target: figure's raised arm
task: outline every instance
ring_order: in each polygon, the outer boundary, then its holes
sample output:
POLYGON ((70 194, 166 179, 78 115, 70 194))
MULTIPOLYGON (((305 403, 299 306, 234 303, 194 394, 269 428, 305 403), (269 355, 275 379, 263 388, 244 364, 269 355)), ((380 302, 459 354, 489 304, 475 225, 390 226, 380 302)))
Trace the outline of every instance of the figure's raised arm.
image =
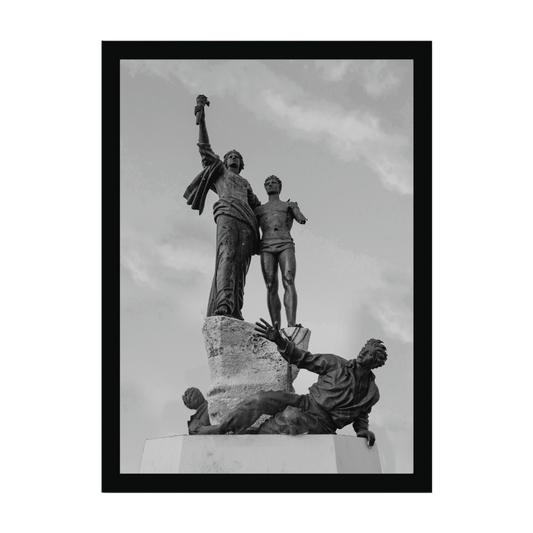
POLYGON ((196 117, 196 123, 199 127, 199 139, 198 144, 203 166, 205 167, 216 161, 218 157, 212 150, 209 140, 205 119, 205 105, 209 106, 210 103, 205 95, 198 95, 196 99, 196 105, 194 109, 194 113, 196 117))
POLYGON ((196 118, 196 123, 199 127, 199 144, 209 144, 209 140, 205 120, 205 105, 209 106, 210 102, 205 95, 198 95, 196 99, 196 105, 194 109, 194 113, 196 118))
POLYGON ((276 321, 272 327, 265 319, 260 318, 261 322, 256 322, 254 330, 255 334, 268 340, 275 343, 277 346, 282 348, 286 346, 287 340, 282 337, 280 332, 279 325, 276 321))

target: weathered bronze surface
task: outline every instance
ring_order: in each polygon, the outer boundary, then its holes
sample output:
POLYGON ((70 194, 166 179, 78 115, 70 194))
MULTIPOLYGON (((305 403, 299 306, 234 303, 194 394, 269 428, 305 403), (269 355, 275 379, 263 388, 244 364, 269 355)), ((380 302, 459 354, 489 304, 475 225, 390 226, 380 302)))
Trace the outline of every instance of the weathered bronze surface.
POLYGON ((295 245, 290 233, 294 220, 301 224, 306 224, 307 218, 301 213, 297 202, 283 201, 279 198, 282 186, 281 180, 272 174, 265 181, 265 188, 270 201, 254 209, 260 225, 262 233, 260 247, 260 257, 263 276, 267 289, 267 304, 272 323, 281 324, 281 302, 278 294, 279 288, 278 269, 281 269, 282 282, 284 290, 284 304, 288 327, 296 326, 297 300, 297 294, 295 284, 296 268, 295 245))
POLYGON ((248 181, 239 175, 245 165, 240 152, 232 150, 225 155, 223 161, 211 149, 205 121, 205 105, 210 105, 205 95, 198 95, 194 112, 199 128, 199 140, 198 145, 204 170, 191 182, 184 195, 192 209, 203 213, 206 195, 210 189, 220 197, 214 205, 214 218, 217 226, 216 247, 216 266, 207 308, 207 316, 223 315, 243 320, 242 312, 245 281, 251 259, 259 240, 259 227, 253 209, 262 204, 255 195, 248 181))
POLYGON ((225 417, 219 425, 207 426, 198 426, 190 434, 224 434, 228 433, 243 434, 249 433, 270 434, 333 434, 350 423, 359 437, 367 439, 368 446, 373 446, 375 439, 374 433, 368 429, 370 408, 379 401, 379 392, 372 369, 383 366, 387 358, 386 348, 380 340, 371 338, 361 350, 356 359, 348 360, 333 354, 314 354, 300 349, 280 334, 278 323, 272 326, 262 318, 256 325, 255 330, 257 335, 275 343, 281 355, 289 362, 319 375, 318 381, 309 388, 309 393, 304 395, 281 391, 262 391, 247 398, 225 417), (261 415, 273 415, 257 429, 251 427, 261 415))
POLYGON ((191 387, 184 392, 182 399, 186 407, 196 411, 191 417, 187 423, 189 433, 193 434, 199 426, 210 426, 210 421, 208 411, 208 402, 198 388, 191 387))
POLYGON ((289 363, 318 374, 318 381, 303 395, 281 390, 261 390, 249 395, 227 414, 223 414, 219 424, 211 425, 208 410, 208 403, 197 388, 187 389, 182 399, 188 408, 197 410, 188 422, 189 434, 308 434, 333 434, 340 429, 351 423, 358 437, 365 438, 369 447, 375 443, 375 434, 368 429, 370 408, 379 401, 379 392, 372 369, 382 366, 387 358, 386 348, 380 340, 370 339, 355 359, 347 360, 333 354, 311 354, 280 333, 281 313, 278 275, 281 270, 287 327, 302 328, 296 321, 298 299, 295 284, 296 267, 295 246, 290 232, 294 221, 304 225, 307 221, 296 202, 279 200, 282 184, 277 176, 269 176, 264 182, 269 201, 262 205, 247 180, 240 175, 244 167, 243 157, 235 150, 229 151, 222 159, 212 151, 205 122, 205 106, 211 105, 204 95, 198 95, 194 112, 199 131, 198 145, 204 170, 191 182, 184 195, 191 208, 202 214, 207 193, 210 189, 220 197, 214 205, 214 218, 217 226, 216 245, 216 265, 207 310, 207 317, 221 315, 242 320, 245 281, 252 254, 260 253, 262 271, 267 290, 267 303, 272 325, 262 319, 255 324, 254 335, 274 343, 282 357, 289 363), (259 239, 260 226, 263 238, 259 239))

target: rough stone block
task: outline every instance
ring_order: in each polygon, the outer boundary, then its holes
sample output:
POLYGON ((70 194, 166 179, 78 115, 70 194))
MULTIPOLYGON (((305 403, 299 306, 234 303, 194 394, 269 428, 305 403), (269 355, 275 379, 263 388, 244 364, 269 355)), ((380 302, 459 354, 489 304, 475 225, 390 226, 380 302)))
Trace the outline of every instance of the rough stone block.
POLYGON ((207 436, 175 436, 146 440, 139 473, 383 473, 376 443, 371 449, 367 447, 365 439, 343 435, 211 435, 207 436))
MULTIPOLYGON (((207 317, 202 330, 211 376, 211 385, 206 395, 211 423, 218 424, 226 414, 245 398, 261 390, 281 390, 294 392, 293 382, 300 370, 294 365, 290 365, 281 357, 275 345, 254 333, 254 324, 223 316, 207 317)), ((294 335, 293 341, 304 350, 308 349, 310 330, 303 328, 287 328, 281 332, 288 338, 294 335)))

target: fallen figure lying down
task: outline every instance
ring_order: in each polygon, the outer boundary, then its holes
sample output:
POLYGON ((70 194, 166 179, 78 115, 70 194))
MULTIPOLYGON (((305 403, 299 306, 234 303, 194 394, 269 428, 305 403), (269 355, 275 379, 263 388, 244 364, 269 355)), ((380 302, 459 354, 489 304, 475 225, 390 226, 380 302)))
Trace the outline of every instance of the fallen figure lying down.
POLYGON ((331 434, 351 423, 357 436, 366 439, 369 446, 374 444, 376 435, 368 429, 370 408, 379 401, 379 392, 372 370, 385 364, 387 357, 386 348, 380 340, 370 339, 359 353, 356 359, 348 360, 333 354, 312 354, 299 348, 292 342, 282 336, 277 322, 272 326, 262 318, 261 323, 256 322, 256 334, 276 344, 282 357, 290 363, 319 375, 318 381, 309 388, 309 393, 303 395, 281 391, 261 391, 248 397, 239 404, 217 425, 200 425, 190 428, 190 433, 199 435, 220 434, 287 434, 291 435, 314 434, 331 434), (252 426, 262 415, 272 416, 257 428, 252 426))

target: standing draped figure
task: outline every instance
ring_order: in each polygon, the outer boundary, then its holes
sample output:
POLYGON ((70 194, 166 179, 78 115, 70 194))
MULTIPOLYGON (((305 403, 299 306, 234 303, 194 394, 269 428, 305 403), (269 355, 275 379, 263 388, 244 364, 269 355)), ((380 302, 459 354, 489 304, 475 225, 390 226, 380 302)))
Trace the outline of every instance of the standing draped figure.
POLYGON ((252 255, 257 252, 259 237, 258 222, 253 210, 262 204, 255 195, 248 181, 239 175, 244 167, 243 158, 239 152, 232 150, 225 155, 223 161, 211 150, 205 122, 205 106, 210 104, 204 95, 198 95, 195 110, 196 122, 199 127, 199 140, 198 145, 204 169, 192 182, 186 190, 184 196, 193 210, 197 210, 202 214, 208 190, 214 191, 219 197, 213 208, 215 222, 217 227, 216 240, 216 253, 215 270, 207 308, 207 316, 223 315, 243 320, 242 312, 245 281, 252 255))

